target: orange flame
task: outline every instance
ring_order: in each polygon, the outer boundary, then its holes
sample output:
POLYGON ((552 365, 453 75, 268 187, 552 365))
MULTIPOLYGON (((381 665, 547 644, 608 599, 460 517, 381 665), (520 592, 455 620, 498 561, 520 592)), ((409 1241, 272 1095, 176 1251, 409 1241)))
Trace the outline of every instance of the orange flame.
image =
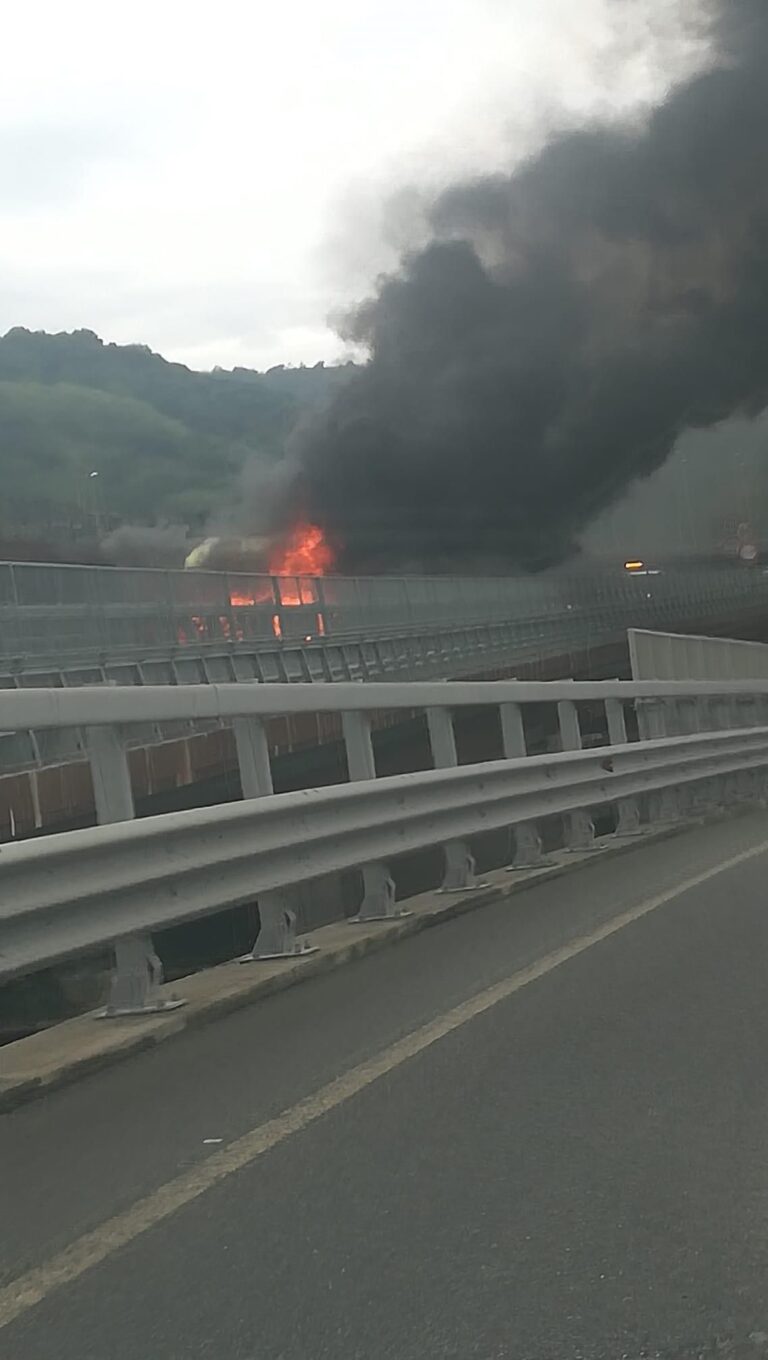
MULTIPOLYGON (((333 567, 333 553, 319 526, 301 521, 274 550, 269 560, 268 569, 270 576, 293 579, 279 581, 277 602, 284 606, 312 605, 318 603, 317 589, 305 578, 322 576, 333 567)), ((230 594, 230 603, 233 608, 246 608, 272 599, 272 584, 252 585, 233 589, 230 594)), ((272 630, 276 638, 282 637, 282 626, 279 614, 272 616, 272 630)), ((324 635, 326 627, 321 613, 316 616, 318 634, 324 635)))
POLYGON ((270 575, 277 576, 321 576, 327 573, 333 565, 333 552, 324 537, 322 529, 318 526, 307 523, 298 523, 287 538, 273 553, 268 568, 270 575))
POLYGON ((273 601, 273 594, 271 582, 254 582, 248 584, 247 588, 239 587, 232 589, 230 593, 230 603, 232 607, 251 607, 261 603, 269 603, 273 601))

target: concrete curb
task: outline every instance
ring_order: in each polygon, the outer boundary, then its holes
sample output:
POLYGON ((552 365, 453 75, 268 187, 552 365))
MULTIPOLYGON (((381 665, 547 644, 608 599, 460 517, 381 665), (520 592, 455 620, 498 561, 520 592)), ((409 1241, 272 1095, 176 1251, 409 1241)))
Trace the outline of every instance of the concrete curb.
POLYGON ((32 1099, 167 1040, 195 1026, 211 1022, 235 1010, 483 906, 505 900, 571 872, 669 838, 719 817, 693 820, 647 832, 636 838, 617 840, 611 836, 598 839, 598 852, 553 852, 551 867, 514 873, 502 868, 484 876, 487 886, 452 895, 430 892, 407 900, 410 915, 390 921, 354 925, 344 921, 318 929, 305 937, 320 949, 304 958, 257 963, 229 962, 163 986, 162 992, 168 999, 182 995, 186 1005, 168 1014, 97 1022, 93 1011, 0 1048, 0 1112, 7 1112, 32 1099))

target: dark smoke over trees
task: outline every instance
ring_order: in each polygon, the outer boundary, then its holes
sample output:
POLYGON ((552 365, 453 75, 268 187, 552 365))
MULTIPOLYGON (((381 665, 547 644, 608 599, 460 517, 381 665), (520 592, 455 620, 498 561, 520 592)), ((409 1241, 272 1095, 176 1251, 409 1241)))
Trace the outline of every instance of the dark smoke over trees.
POLYGON ((723 0, 714 15, 711 67, 674 91, 641 127, 592 127, 563 135, 512 174, 455 185, 433 203, 428 246, 409 256, 350 320, 349 334, 370 348, 371 360, 297 441, 297 472, 283 514, 317 520, 336 546, 342 568, 469 567, 475 562, 540 566, 568 555, 580 530, 633 481, 660 466, 683 430, 711 426, 733 414, 756 414, 768 404, 768 3, 764 0, 723 0))

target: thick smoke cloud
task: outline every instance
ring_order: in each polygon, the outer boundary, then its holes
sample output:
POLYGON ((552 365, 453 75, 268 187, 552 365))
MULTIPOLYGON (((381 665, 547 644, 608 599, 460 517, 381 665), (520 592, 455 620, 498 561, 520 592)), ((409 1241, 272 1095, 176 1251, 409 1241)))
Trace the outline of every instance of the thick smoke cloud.
POLYGON ((122 524, 104 537, 100 545, 107 562, 121 566, 170 568, 182 568, 185 560, 193 545, 186 526, 175 524, 164 524, 156 526, 122 524))
POLYGON ((370 347, 371 360, 296 443, 297 472, 282 510, 288 519, 298 514, 321 523, 338 551, 341 567, 361 570, 417 566, 442 570, 496 562, 535 568, 568 555, 577 532, 634 479, 659 467, 683 429, 713 425, 733 413, 755 413, 768 405, 768 5, 765 0, 722 0, 715 16, 712 67, 675 91, 641 128, 593 127, 561 136, 515 173, 453 186, 431 208, 431 242, 408 259, 350 319, 349 335, 370 347))

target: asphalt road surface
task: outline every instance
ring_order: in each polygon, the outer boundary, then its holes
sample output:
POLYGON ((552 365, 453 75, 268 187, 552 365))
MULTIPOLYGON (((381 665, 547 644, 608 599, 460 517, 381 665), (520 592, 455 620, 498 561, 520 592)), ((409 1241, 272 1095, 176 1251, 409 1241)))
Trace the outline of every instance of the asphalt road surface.
POLYGON ((768 1357, 768 814, 754 813, 600 863, 422 934, 0 1117, 0 1355, 13 1360, 514 1360, 768 1357))

